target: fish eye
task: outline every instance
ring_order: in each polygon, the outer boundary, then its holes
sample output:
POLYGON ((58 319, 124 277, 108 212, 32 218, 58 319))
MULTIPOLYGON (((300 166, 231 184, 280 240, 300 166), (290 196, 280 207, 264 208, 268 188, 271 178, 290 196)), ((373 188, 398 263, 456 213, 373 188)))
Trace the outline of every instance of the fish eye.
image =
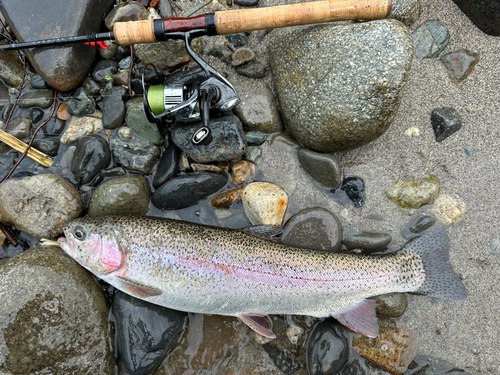
POLYGON ((85 239, 85 238, 87 234, 86 230, 82 227, 81 226, 77 226, 74 230, 73 234, 77 239, 81 240, 85 239))

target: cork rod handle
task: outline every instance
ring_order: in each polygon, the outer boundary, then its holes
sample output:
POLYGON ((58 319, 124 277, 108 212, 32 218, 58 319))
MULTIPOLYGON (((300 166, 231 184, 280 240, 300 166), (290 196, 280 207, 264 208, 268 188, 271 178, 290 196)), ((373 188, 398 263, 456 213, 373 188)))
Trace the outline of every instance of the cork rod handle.
POLYGON ((217 34, 221 35, 265 29, 320 23, 343 20, 353 20, 374 19, 387 17, 390 13, 392 4, 392 0, 328 0, 323 1, 286 5, 274 7, 215 12, 215 21, 217 34))

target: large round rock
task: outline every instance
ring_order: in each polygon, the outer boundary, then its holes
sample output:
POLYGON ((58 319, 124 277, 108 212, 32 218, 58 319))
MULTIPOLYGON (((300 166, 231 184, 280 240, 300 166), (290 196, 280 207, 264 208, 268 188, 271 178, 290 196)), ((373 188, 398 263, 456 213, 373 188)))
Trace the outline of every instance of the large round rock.
POLYGON ((298 28, 286 28, 274 31, 270 43, 270 61, 278 98, 286 125, 297 140, 308 148, 323 152, 332 152, 356 148, 373 141, 385 132, 391 123, 400 103, 402 90, 410 68, 413 54, 413 43, 407 28, 397 20, 382 20, 348 25, 322 25, 298 28), (293 48, 283 48, 284 45, 293 45, 293 48))
POLYGON ((77 375, 90 374, 103 375, 112 374, 114 370, 114 351, 108 325, 108 307, 103 293, 91 274, 67 256, 56 246, 31 249, 15 257, 0 261, 0 340, 0 372, 7 375, 20 374, 72 374, 77 375))
POLYGON ((10 179, 0 185, 0 221, 14 226, 18 229, 38 238, 55 238, 63 233, 63 227, 66 223, 79 216, 83 209, 83 202, 77 189, 72 184, 61 177, 53 174, 46 174, 10 179))

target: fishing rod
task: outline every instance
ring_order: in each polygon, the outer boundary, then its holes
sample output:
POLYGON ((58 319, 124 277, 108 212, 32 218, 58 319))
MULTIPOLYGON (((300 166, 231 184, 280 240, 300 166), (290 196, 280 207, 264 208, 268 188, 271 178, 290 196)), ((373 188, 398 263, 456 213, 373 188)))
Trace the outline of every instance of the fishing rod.
POLYGON ((326 0, 314 2, 294 4, 271 7, 221 11, 188 18, 177 18, 119 22, 115 23, 113 31, 86 35, 1 45, 0 51, 16 50, 28 48, 61 46, 78 43, 104 46, 104 42, 113 41, 122 46, 143 43, 154 43, 174 39, 184 40, 187 52, 205 73, 206 78, 201 82, 194 83, 188 87, 182 84, 158 85, 147 88, 143 78, 143 100, 146 114, 150 122, 162 122, 168 124, 179 122, 203 121, 203 127, 193 135, 192 142, 197 145, 209 143, 211 139, 210 129, 208 124, 210 110, 226 112, 238 105, 240 100, 233 86, 226 79, 203 60, 192 50, 190 43, 193 38, 206 35, 222 35, 268 29, 321 23, 344 20, 367 20, 387 17, 390 13, 393 0, 326 0))

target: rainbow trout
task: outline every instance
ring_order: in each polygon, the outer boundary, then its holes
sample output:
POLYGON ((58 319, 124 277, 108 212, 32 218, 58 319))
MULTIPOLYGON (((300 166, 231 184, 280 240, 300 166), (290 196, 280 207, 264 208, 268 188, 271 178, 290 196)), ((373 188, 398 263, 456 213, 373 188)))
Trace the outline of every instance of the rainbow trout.
POLYGON ((421 236, 396 253, 378 256, 333 253, 295 248, 242 231, 153 217, 110 217, 106 218, 78 218, 64 228, 65 237, 58 239, 59 246, 84 267, 101 279, 128 294, 155 304, 182 311, 235 316, 243 320, 250 328, 267 337, 274 337, 266 314, 290 314, 323 317, 332 316, 353 330, 371 337, 378 336, 378 324, 375 314, 376 302, 368 297, 395 292, 414 292, 448 300, 458 300, 466 297, 465 287, 453 270, 448 260, 449 241, 445 229, 440 229, 421 236))

